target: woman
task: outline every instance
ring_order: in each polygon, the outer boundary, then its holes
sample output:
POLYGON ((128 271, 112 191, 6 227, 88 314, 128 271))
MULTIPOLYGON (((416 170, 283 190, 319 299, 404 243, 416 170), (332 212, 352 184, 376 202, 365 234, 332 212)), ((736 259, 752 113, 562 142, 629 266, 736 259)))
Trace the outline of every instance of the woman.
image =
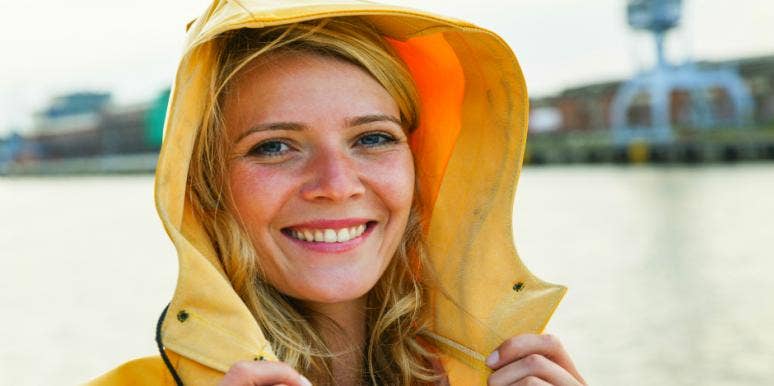
POLYGON ((551 336, 533 335, 543 328, 565 290, 538 280, 523 267, 513 249, 510 212, 525 139, 527 102, 523 81, 513 54, 497 36, 474 26, 406 9, 353 1, 313 2, 216 1, 190 28, 188 45, 176 78, 155 185, 158 212, 179 253, 180 271, 176 293, 159 321, 160 357, 132 361, 97 380, 96 384, 291 385, 325 384, 580 385, 584 382, 561 345, 551 336))

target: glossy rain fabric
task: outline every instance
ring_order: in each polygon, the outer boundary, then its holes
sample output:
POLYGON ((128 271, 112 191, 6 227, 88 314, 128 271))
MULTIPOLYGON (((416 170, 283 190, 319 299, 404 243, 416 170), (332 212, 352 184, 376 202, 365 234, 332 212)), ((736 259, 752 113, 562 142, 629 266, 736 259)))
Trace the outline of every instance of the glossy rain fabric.
MULTIPOLYGON (((451 385, 484 385, 489 372, 482 360, 505 339, 518 334, 541 332, 564 294, 565 288, 538 280, 522 264, 514 248, 512 224, 513 199, 522 162, 527 128, 528 100, 523 76, 513 53, 498 35, 467 23, 414 10, 354 0, 216 0, 189 28, 186 46, 173 87, 156 177, 155 195, 158 213, 179 255, 179 279, 162 328, 163 342, 172 364, 186 385, 214 385, 233 363, 242 360, 275 359, 270 346, 250 312, 232 288, 216 256, 213 246, 186 197, 187 170, 198 128, 207 104, 208 88, 216 61, 210 40, 224 31, 241 28, 258 28, 325 17, 362 16, 378 28, 407 64, 420 93, 420 125, 409 140, 417 163, 431 263, 451 301, 439 293, 431 293, 432 331, 451 385)), ((175 384, 159 357, 130 362, 94 381, 98 384, 175 384)))

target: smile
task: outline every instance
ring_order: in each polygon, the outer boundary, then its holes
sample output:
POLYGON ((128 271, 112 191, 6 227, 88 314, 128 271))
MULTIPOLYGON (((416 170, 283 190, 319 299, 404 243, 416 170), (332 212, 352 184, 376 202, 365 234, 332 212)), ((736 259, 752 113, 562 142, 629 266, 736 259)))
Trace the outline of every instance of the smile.
POLYGON ((281 231, 286 235, 296 240, 319 244, 326 244, 345 243, 355 239, 361 236, 377 223, 373 221, 362 221, 352 224, 352 221, 322 221, 312 224, 306 224, 285 228, 281 231))
POLYGON ((290 230, 290 236, 299 240, 313 242, 336 243, 346 242, 361 235, 366 229, 366 224, 362 224, 354 227, 335 229, 328 228, 326 229, 294 229, 290 230))

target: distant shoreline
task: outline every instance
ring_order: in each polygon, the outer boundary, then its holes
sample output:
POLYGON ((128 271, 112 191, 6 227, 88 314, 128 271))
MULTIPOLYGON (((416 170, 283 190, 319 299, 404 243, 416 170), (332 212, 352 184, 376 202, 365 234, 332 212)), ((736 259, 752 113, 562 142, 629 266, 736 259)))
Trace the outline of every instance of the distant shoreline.
POLYGON ((74 158, 68 158, 52 160, 33 160, 4 164, 0 164, 0 175, 9 176, 46 176, 53 175, 128 174, 154 174, 158 157, 158 152, 146 153, 74 158))

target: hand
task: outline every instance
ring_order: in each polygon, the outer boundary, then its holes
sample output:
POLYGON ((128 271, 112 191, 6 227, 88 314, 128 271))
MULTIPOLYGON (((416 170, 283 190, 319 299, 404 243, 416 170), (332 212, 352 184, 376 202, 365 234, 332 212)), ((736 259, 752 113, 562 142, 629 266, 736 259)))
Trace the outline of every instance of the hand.
POLYGON ((510 338, 500 345, 486 360, 487 365, 495 371, 488 377, 488 386, 510 385, 523 386, 545 386, 549 385, 558 386, 585 386, 586 384, 559 340, 554 336, 546 334, 542 335, 526 334, 510 338))
POLYGON ((262 361, 240 361, 233 365, 218 384, 220 386, 274 386, 278 385, 291 386, 312 386, 311 382, 288 365, 282 362, 262 361))

